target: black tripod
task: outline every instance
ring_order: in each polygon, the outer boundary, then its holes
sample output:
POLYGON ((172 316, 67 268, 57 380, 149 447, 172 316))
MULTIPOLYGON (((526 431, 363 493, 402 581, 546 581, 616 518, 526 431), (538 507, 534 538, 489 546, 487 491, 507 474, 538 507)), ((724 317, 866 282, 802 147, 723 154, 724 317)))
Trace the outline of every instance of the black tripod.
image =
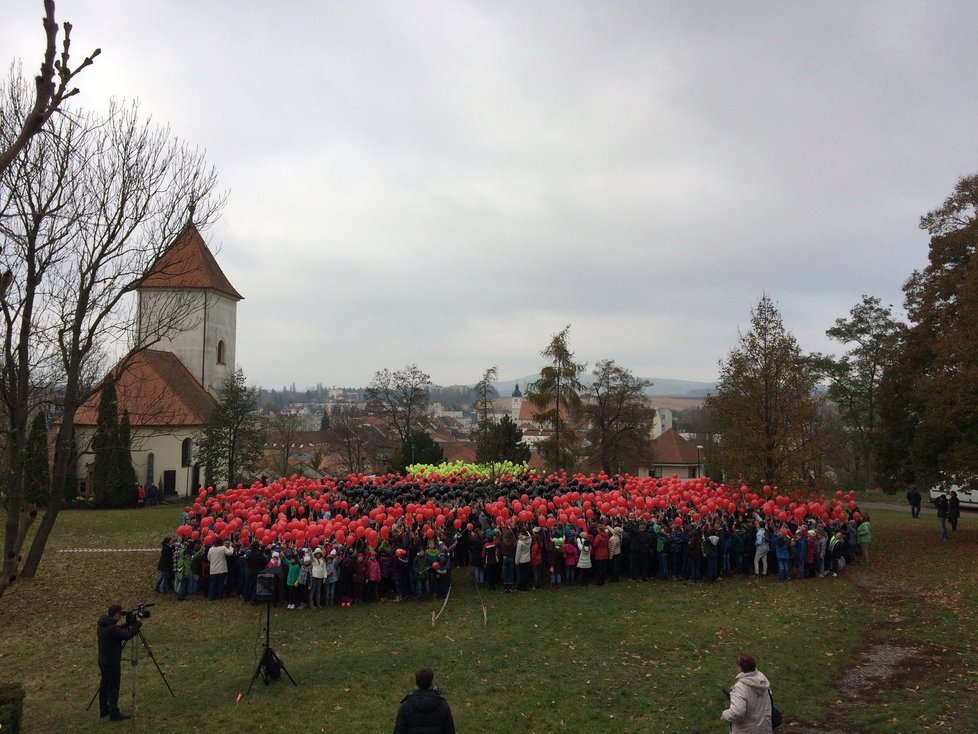
MULTIPOLYGON (((136 680, 135 669, 138 665, 138 650, 135 644, 130 645, 128 644, 133 640, 124 640, 122 648, 122 652, 129 645, 131 670, 131 716, 135 717, 136 689, 136 680)), ((137 637, 141 643, 145 652, 153 662, 160 676, 171 695, 175 699, 175 693, 169 683, 164 673, 158 663, 148 642, 140 628, 137 632, 137 637)), ((86 709, 90 710, 94 702, 98 698, 101 686, 96 691, 86 709)))
POLYGON ((270 680, 279 678, 282 671, 287 676, 294 686, 298 685, 292 677, 285 665, 272 649, 270 645, 270 620, 271 600, 267 600, 266 606, 265 642, 263 652, 254 672, 246 693, 248 696, 254 683, 260 676, 267 687, 270 680))

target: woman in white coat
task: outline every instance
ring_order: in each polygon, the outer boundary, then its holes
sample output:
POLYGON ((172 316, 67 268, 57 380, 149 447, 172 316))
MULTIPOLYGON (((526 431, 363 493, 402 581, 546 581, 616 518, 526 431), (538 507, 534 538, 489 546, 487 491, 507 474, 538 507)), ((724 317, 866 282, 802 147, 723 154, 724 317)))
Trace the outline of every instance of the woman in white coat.
POLYGON ((770 683, 763 673, 757 670, 755 660, 750 654, 740 653, 737 663, 740 671, 737 675, 733 688, 729 691, 730 705, 721 715, 721 719, 729 723, 731 734, 773 734, 772 719, 773 699, 770 692, 770 683))

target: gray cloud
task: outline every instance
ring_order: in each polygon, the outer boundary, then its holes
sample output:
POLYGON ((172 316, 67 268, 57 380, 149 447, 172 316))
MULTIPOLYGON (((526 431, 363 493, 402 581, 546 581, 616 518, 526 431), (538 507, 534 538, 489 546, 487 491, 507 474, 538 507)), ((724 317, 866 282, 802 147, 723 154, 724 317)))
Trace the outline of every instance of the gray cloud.
MULTIPOLYGON (((145 110, 206 151, 232 194, 223 219, 207 234, 232 282, 247 297, 239 308, 238 359, 252 380, 266 384, 363 384, 377 369, 417 362, 440 383, 473 382, 493 363, 505 378, 535 372, 549 335, 572 322, 572 344, 582 361, 610 357, 644 375, 710 380, 762 292, 773 295, 804 349, 831 350, 823 331, 868 292, 898 305, 902 281, 926 260, 926 236, 915 228, 920 215, 942 202, 958 177, 976 170, 978 98, 971 92, 978 54, 970 34, 978 19, 974 3, 684 4, 553 2, 290 4, 211 2, 132 3, 119 1, 58 10, 75 24, 76 49, 103 46, 104 54, 82 80, 84 104, 101 106, 111 94, 141 98, 145 110)), ((41 37, 38 20, 21 6, 0 30, 1 45, 33 67, 41 37)))

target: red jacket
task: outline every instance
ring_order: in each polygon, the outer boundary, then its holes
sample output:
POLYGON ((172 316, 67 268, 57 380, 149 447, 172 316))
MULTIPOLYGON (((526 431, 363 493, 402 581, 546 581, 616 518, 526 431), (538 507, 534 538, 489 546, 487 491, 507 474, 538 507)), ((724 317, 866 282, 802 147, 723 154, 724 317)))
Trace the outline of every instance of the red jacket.
POLYGON ((530 551, 531 565, 538 566, 543 564, 543 552, 542 543, 535 539, 531 546, 530 551))
POLYGON ((592 551, 591 556, 593 560, 609 560, 609 540, 608 535, 605 531, 600 531, 590 539, 592 551))

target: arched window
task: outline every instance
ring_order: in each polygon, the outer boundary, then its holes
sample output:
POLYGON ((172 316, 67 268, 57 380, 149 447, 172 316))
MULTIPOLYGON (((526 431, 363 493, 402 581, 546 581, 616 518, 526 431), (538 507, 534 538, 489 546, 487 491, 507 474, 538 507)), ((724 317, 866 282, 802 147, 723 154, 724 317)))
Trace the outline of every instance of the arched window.
POLYGON ((181 450, 181 467, 190 467, 192 464, 192 452, 193 448, 192 443, 192 439, 189 437, 183 440, 181 450))
POLYGON ((217 347, 217 363, 222 365, 226 364, 226 349, 224 340, 219 340, 217 347))

